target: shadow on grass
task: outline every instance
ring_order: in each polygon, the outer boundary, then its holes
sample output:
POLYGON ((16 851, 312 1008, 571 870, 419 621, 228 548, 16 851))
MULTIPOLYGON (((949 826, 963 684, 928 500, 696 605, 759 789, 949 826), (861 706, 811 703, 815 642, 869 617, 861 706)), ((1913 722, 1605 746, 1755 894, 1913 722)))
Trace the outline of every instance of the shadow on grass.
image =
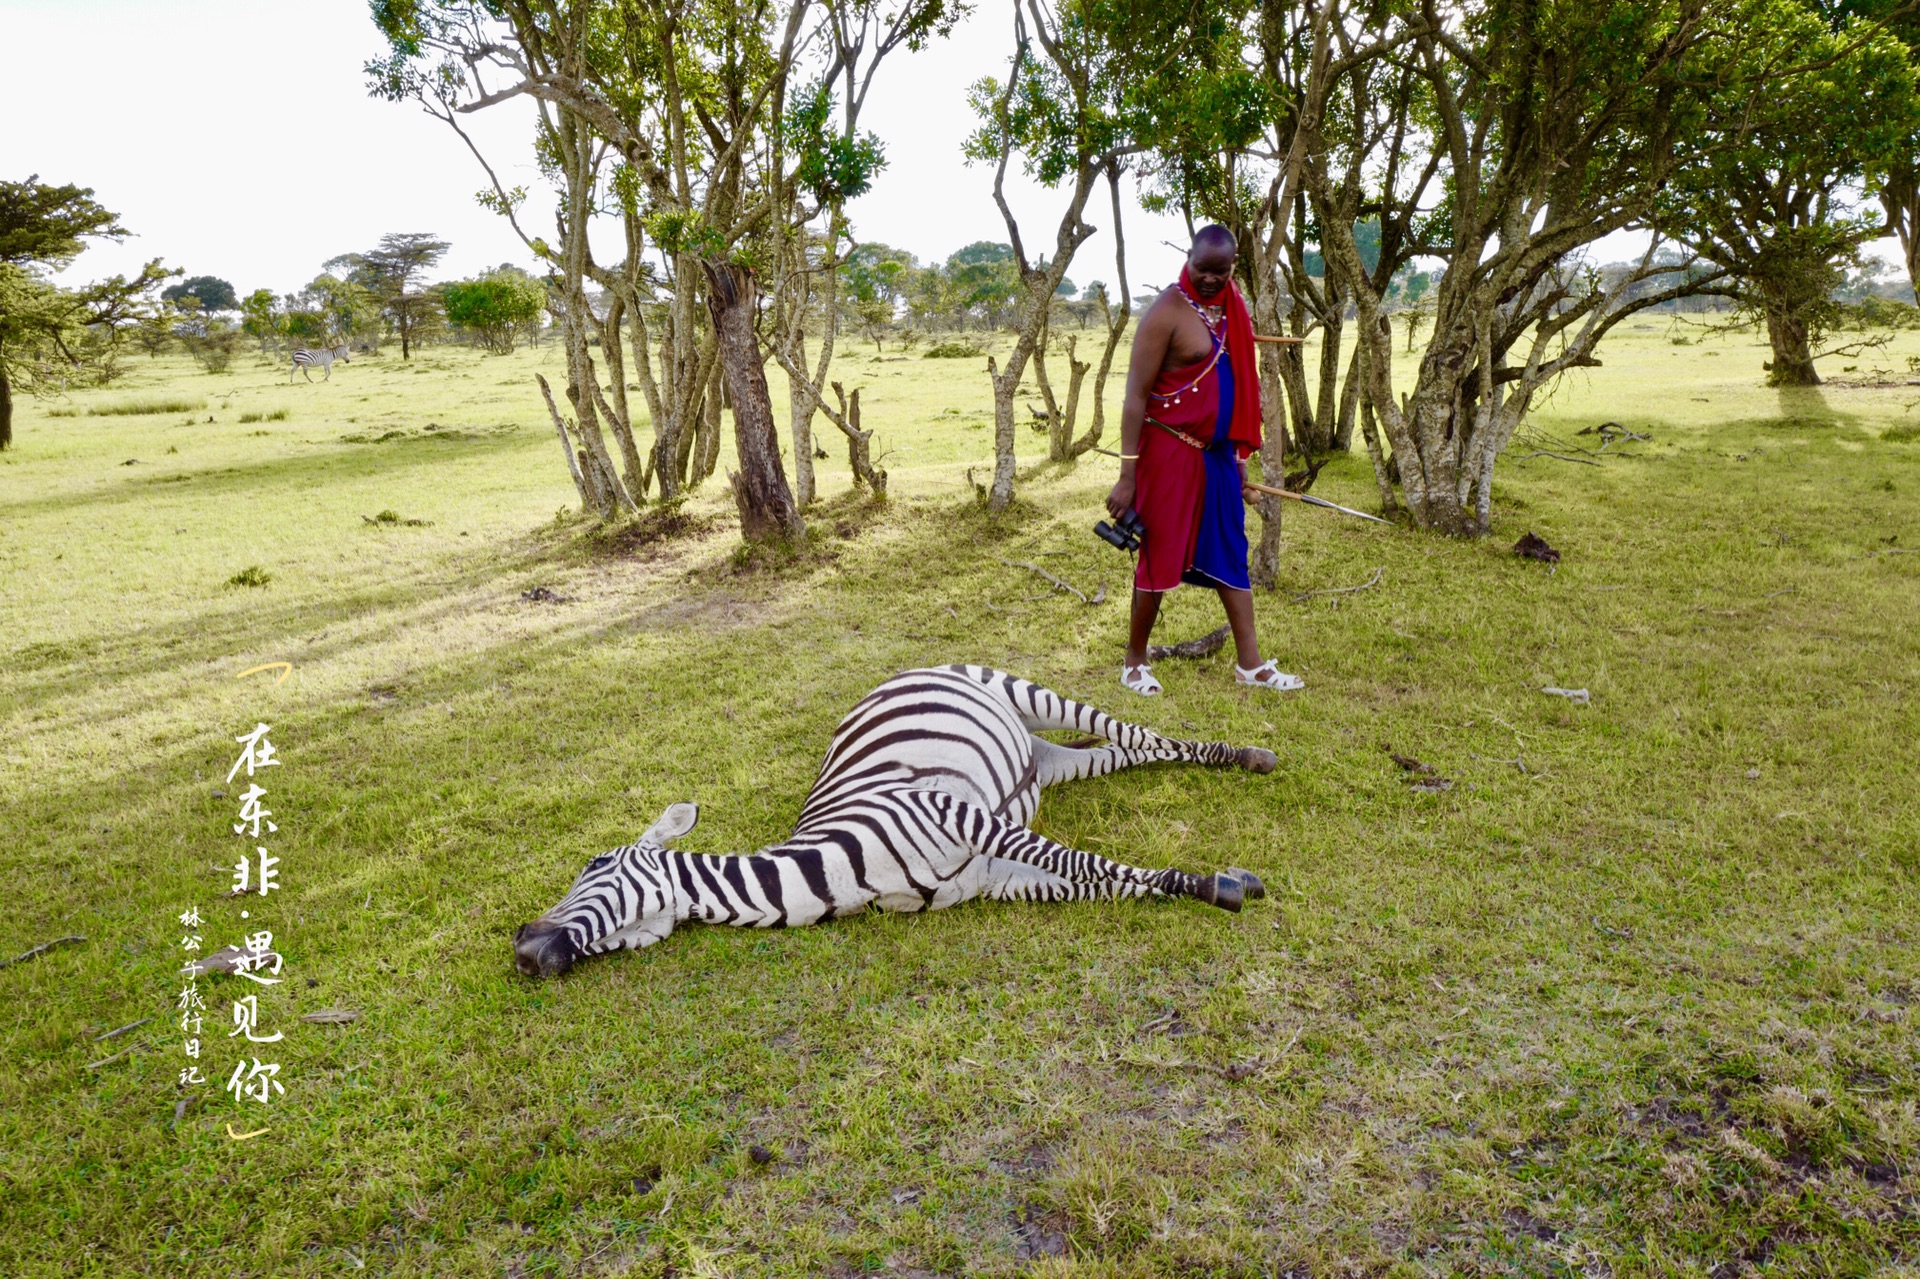
MULTIPOLYGON (((88 521, 111 522, 115 506, 151 503, 157 496, 174 492, 195 501, 258 496, 267 483, 303 491, 357 479, 398 479, 408 467, 417 470, 441 466, 457 456, 481 456, 531 448, 532 432, 517 427, 512 433, 444 439, 436 433, 378 445, 324 440, 301 441, 329 451, 198 470, 182 470, 166 474, 131 476, 93 491, 66 492, 0 503, 0 514, 18 519, 51 512, 82 514, 88 521)), ((101 464, 102 473, 119 470, 118 464, 101 464)))

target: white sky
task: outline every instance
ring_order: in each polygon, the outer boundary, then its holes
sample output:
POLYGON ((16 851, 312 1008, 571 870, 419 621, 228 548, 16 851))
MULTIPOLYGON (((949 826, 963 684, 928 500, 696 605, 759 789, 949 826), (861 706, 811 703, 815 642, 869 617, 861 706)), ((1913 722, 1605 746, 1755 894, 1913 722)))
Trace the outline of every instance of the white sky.
MULTIPOLYGON (((293 292, 337 254, 369 248, 387 231, 429 231, 453 243, 439 275, 459 278, 506 261, 533 264, 504 221, 475 205, 485 175, 451 130, 416 107, 368 98, 361 66, 384 48, 362 0, 0 0, 0 176, 85 185, 136 234, 122 243, 98 242, 75 263, 70 276, 86 279, 133 270, 148 258, 229 280, 242 294, 261 287, 293 292)), ((1004 65, 1012 40, 1004 6, 987 0, 953 38, 919 54, 897 51, 877 75, 863 118, 886 145, 889 167, 852 210, 856 233, 937 261, 973 240, 1008 238, 991 196, 991 170, 963 165, 959 149, 973 122, 964 95, 969 82, 1004 65)), ((470 130, 508 183, 538 188, 526 107, 509 104, 471 118, 470 130)), ((1171 282, 1181 256, 1160 241, 1185 241, 1177 218, 1151 218, 1135 206, 1128 213, 1129 270, 1132 287, 1171 282)), ((1051 247, 1063 197, 1009 176, 1010 194, 1031 254, 1051 247)), ((1102 231, 1081 248, 1070 278, 1116 281, 1104 191, 1088 219, 1102 231)), ((622 252, 609 240, 603 259, 622 252)))
MULTIPOLYGON (((330 256, 371 247, 387 231, 433 231, 454 246, 439 270, 443 279, 470 275, 505 261, 534 265, 505 222, 474 203, 485 176, 453 132, 415 107, 368 98, 361 66, 384 48, 361 0, 0 0, 0 176, 87 185, 136 234, 123 243, 96 243, 70 270, 80 280, 134 270, 147 259, 227 279, 243 294, 261 286, 285 293, 302 287, 330 256)), ((852 210, 856 233, 938 261, 968 242, 1008 238, 991 196, 991 171, 963 164, 959 147, 974 123, 964 95, 972 80, 1003 68, 1012 43, 1005 4, 981 0, 980 10, 950 38, 918 54, 897 52, 878 74, 863 119, 887 146, 888 168, 852 210)), ((1132 289, 1169 283, 1179 269, 1185 227, 1177 218, 1148 215, 1129 197, 1126 236, 1132 289)), ((471 118, 470 130, 509 185, 542 186, 532 166, 528 107, 511 103, 471 118)), ((1063 197, 1010 174, 1009 194, 1031 254, 1049 251, 1063 197)), ((1069 274, 1076 282, 1115 281, 1108 208, 1102 192, 1088 212, 1100 232, 1082 247, 1069 274)), ((1600 245, 1602 260, 1634 252, 1634 243, 1600 245)), ((535 235, 549 228, 537 214, 527 222, 535 235)), ((617 258, 622 250, 608 241, 601 257, 617 258)))

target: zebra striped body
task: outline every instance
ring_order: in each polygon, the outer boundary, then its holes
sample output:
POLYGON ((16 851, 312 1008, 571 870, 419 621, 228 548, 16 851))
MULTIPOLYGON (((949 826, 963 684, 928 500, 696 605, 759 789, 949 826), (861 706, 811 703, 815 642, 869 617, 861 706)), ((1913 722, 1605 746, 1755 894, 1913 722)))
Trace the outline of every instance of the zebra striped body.
POLYGON ((292 367, 290 371, 290 382, 295 371, 304 375, 310 383, 310 368, 322 367, 324 371, 323 381, 330 381, 331 366, 337 360, 350 363, 348 344, 343 343, 330 348, 312 349, 299 348, 292 352, 292 367))
POLYGON ((692 829, 698 809, 676 803, 639 841, 591 860, 562 902, 515 934, 517 965, 529 975, 561 972, 583 956, 649 945, 686 920, 768 927, 808 924, 874 907, 898 912, 936 909, 972 899, 1063 901, 1180 894, 1237 910, 1243 896, 1263 895, 1258 879, 1243 870, 1201 877, 1176 870, 1144 870, 1059 845, 1027 829, 1045 786, 1150 762, 1181 761, 1271 771, 1276 760, 1267 750, 1171 740, 1067 699, 1029 681, 976 665, 908 671, 873 690, 839 724, 791 837, 751 855, 723 856, 677 852, 663 845, 692 829), (1048 730, 1075 730, 1106 743, 1090 750, 1058 745, 1035 735, 1048 730))

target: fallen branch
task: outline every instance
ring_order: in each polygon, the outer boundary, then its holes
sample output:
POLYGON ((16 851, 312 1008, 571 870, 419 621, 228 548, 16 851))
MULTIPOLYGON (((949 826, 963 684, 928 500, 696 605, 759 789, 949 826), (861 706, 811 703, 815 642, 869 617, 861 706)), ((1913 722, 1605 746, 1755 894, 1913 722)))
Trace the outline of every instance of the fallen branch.
POLYGON ((1221 649, 1231 633, 1231 628, 1224 625, 1202 637, 1170 645, 1148 645, 1145 658, 1150 662, 1173 658, 1198 659, 1209 656, 1221 649))
POLYGON ((145 1045, 135 1043, 113 1055, 87 1064, 84 1068, 88 1070, 98 1069, 123 1058, 134 1052, 138 1048, 145 1045))
POLYGON ((109 1031, 95 1037, 93 1042, 100 1042, 116 1037, 138 1027, 152 1022, 155 1018, 150 1016, 109 1031))
POLYGON ((1024 568, 1038 574, 1059 589, 1075 596, 1084 604, 1092 603, 1085 594, 1065 581, 1035 564, 1025 561, 1018 562, 1002 559, 1001 562, 1009 566, 1024 568))
POLYGON ((1598 461, 1590 458, 1571 456, 1545 450, 1538 450, 1531 453, 1519 456, 1515 461, 1526 460, 1543 456, 1567 462, 1597 466, 1601 465, 1598 461))
POLYGON ((85 942, 87 938, 82 935, 69 935, 40 944, 11 959, 0 962, 0 969, 9 966, 30 960, 60 945, 85 942))
POLYGON ((1366 581, 1354 586, 1339 588, 1331 588, 1295 593, 1293 597, 1296 601, 1303 602, 1315 596, 1325 596, 1351 594, 1371 589, 1378 584, 1384 573, 1384 567, 1376 567, 1371 577, 1366 581))

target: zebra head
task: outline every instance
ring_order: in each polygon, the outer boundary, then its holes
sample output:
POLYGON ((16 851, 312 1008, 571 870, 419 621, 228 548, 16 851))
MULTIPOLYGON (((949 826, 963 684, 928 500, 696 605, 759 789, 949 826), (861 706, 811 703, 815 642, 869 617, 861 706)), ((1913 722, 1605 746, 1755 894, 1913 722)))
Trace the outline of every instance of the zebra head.
POLYGON ((335 358, 344 363, 350 363, 350 346, 346 343, 342 343, 332 348, 332 352, 335 358))
POLYGON ((527 976, 558 976, 581 958, 622 949, 637 949, 665 938, 673 929, 678 917, 675 885, 664 863, 665 842, 680 838, 693 829, 698 817, 697 804, 676 802, 634 843, 592 858, 559 903, 514 933, 515 967, 527 976))

